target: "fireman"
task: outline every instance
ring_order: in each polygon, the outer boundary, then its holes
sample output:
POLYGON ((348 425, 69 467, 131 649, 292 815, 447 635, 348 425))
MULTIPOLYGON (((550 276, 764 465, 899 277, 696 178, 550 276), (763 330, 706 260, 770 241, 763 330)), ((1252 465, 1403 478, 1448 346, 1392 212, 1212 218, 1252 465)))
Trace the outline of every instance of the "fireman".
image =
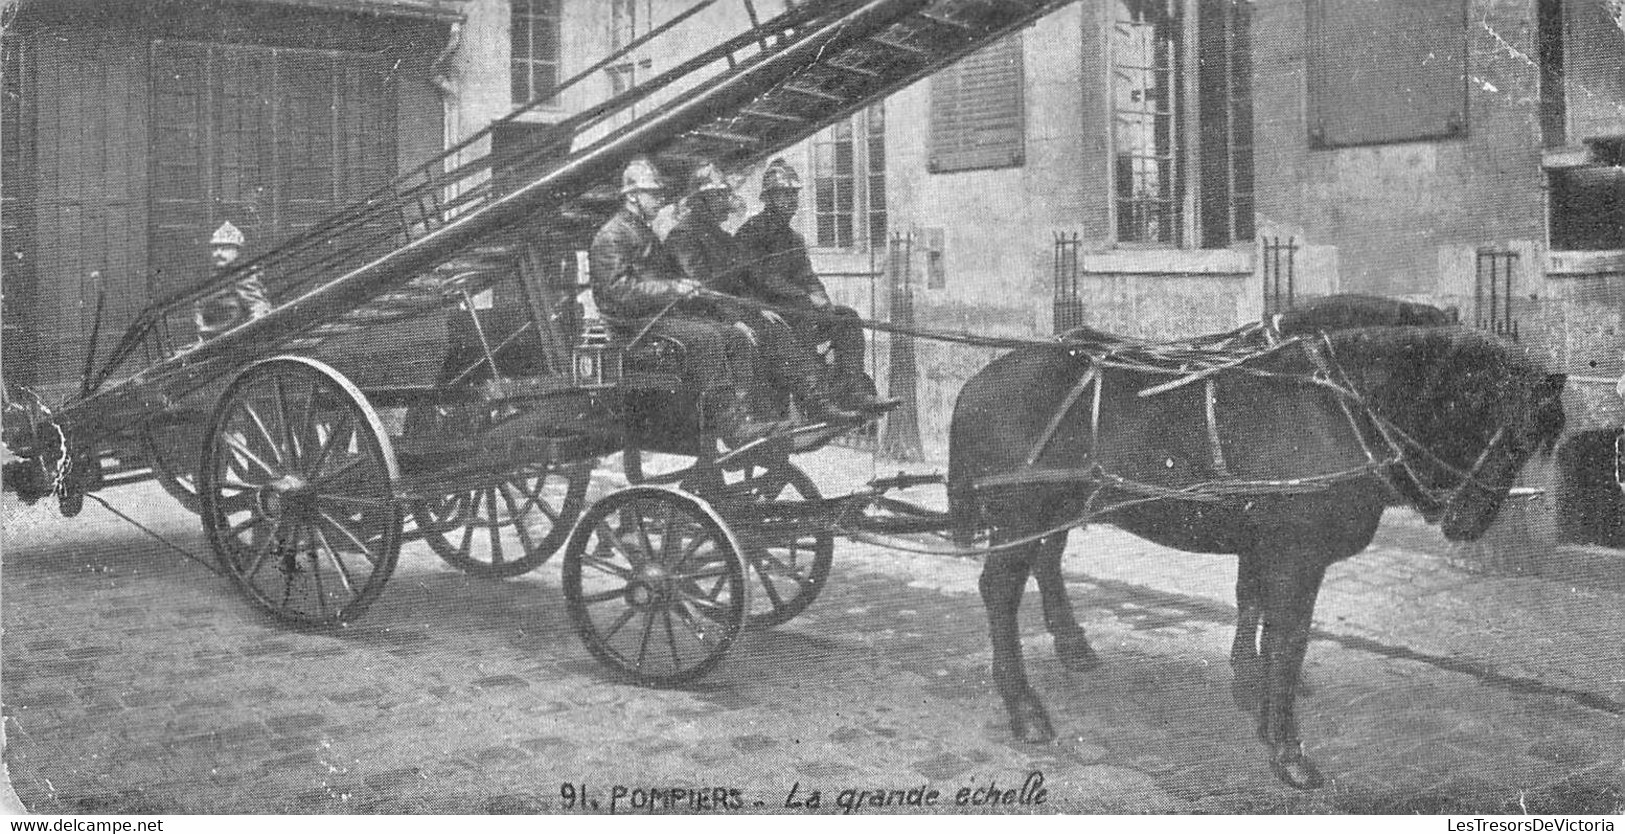
POLYGON ((647 159, 638 158, 629 163, 622 176, 622 207, 596 232, 589 249, 589 269, 594 302, 607 323, 623 339, 646 333, 672 338, 686 347, 686 378, 698 386, 723 440, 734 447, 768 436, 783 427, 778 423, 755 419, 750 412, 750 392, 755 349, 749 331, 715 315, 700 299, 701 285, 684 277, 680 267, 650 225, 664 204, 664 184, 658 170, 647 159))
MULTIPOLYGON (((709 162, 694 172, 685 201, 687 210, 666 238, 666 243, 687 278, 710 290, 731 295, 746 294, 740 281, 742 262, 733 236, 721 226, 733 207, 734 193, 720 169, 709 162)), ((813 422, 852 422, 861 420, 863 415, 834 403, 828 384, 828 368, 779 313, 708 298, 715 314, 746 326, 757 345, 767 380, 776 391, 794 396, 806 418, 813 422)))
MULTIPOLYGON (((262 317, 271 310, 260 274, 255 270, 233 282, 232 286, 221 289, 198 301, 194 309, 194 319, 200 342, 212 338, 249 320, 262 317)), ((210 241, 211 275, 216 278, 231 270, 240 257, 245 241, 244 233, 228 220, 215 231, 210 241)))
POLYGON ((803 237, 790 224, 799 208, 801 181, 795 169, 781 158, 773 160, 763 174, 761 196, 765 209, 746 221, 735 234, 742 265, 737 281, 743 294, 779 308, 808 348, 829 341, 835 355, 835 371, 845 391, 845 404, 860 411, 883 411, 898 404, 895 400, 878 399, 870 390, 864 371, 865 340, 856 310, 832 304, 824 286, 813 269, 803 237))

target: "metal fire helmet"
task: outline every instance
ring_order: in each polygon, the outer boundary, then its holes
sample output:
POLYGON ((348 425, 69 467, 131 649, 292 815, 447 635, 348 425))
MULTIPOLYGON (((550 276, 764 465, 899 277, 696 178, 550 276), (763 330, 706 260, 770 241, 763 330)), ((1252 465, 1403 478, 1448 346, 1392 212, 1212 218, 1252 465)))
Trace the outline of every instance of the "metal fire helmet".
POLYGON ((689 195, 707 192, 731 192, 732 189, 722 171, 713 163, 706 163, 694 171, 690 179, 689 195))
POLYGON ((659 171, 648 159, 640 157, 632 160, 623 171, 621 193, 623 195, 638 191, 660 192, 665 190, 665 184, 659 171))
POLYGON ((775 158, 769 164, 762 177, 762 187, 761 192, 764 197, 774 191, 792 190, 798 191, 803 187, 796 169, 782 158, 775 158))
POLYGON ((210 246, 231 246, 242 247, 245 243, 245 237, 242 231, 230 222, 226 221, 216 229, 210 241, 210 246))
POLYGON ((595 317, 584 321, 580 340, 573 350, 574 380, 577 387, 591 389, 613 387, 621 376, 621 352, 617 346, 612 345, 609 333, 603 322, 595 317))

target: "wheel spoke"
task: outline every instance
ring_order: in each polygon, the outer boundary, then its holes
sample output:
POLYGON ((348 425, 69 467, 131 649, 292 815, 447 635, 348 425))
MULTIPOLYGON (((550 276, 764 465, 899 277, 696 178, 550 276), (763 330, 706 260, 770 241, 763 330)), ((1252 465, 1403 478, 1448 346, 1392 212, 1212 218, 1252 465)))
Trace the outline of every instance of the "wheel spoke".
POLYGON ((273 372, 272 377, 275 396, 275 412, 288 453, 286 460, 289 464, 297 464, 300 457, 300 447, 295 437, 294 428, 288 414, 286 387, 281 373, 273 372))
POLYGON ((758 571, 758 578, 762 587, 766 592, 774 608, 776 609, 784 605, 785 600, 779 593, 773 582, 765 572, 758 571))
POLYGON ((709 629, 706 624, 698 619, 693 611, 689 610, 689 606, 695 604, 695 600, 685 600, 683 604, 677 607, 678 613, 693 635, 703 644, 709 644, 709 629))
POLYGON ((319 516, 324 520, 336 531, 340 533, 358 548, 361 554, 370 562, 377 563, 377 557, 369 546, 356 536, 345 523, 335 518, 327 511, 318 509, 319 516))
POLYGON ((678 559, 674 562, 667 563, 675 570, 687 564, 703 545, 712 542, 712 538, 702 530, 702 535, 696 536, 684 550, 678 559))
POLYGON ((662 613, 664 625, 674 669, 683 669, 683 662, 678 652, 677 638, 672 623, 672 612, 663 608, 662 613))
POLYGON ((271 528, 261 540, 253 545, 251 552, 254 558, 247 569, 241 572, 242 576, 251 580, 258 572, 263 565, 266 558, 279 550, 283 523, 280 518, 272 518, 271 523, 271 528))
POLYGON ((269 465, 249 449, 245 441, 232 434, 222 434, 221 439, 239 456, 246 459, 253 464, 259 467, 268 477, 273 478, 277 476, 279 470, 269 465))
POLYGON ((637 609, 628 607, 624 610, 614 623, 604 634, 603 638, 606 643, 616 635, 637 613, 637 609))
POLYGON ((486 490, 486 501, 489 508, 490 516, 488 529, 491 551, 490 556, 492 565, 501 564, 504 560, 501 541, 502 535, 502 526, 498 517, 495 488, 486 490))
POLYGON ((604 573, 629 581, 632 576, 632 569, 624 568, 602 559, 583 556, 582 558, 582 567, 592 567, 604 573))
POLYGON ((330 429, 327 439, 323 442, 309 468, 307 475, 314 479, 321 478, 321 470, 341 437, 346 439, 345 446, 348 447, 348 439, 353 433, 353 418, 349 412, 345 411, 340 416, 338 423, 330 429))
MULTIPOLYGON (((313 535, 308 538, 310 562, 310 570, 317 600, 318 608, 325 618, 327 612, 327 597, 322 579, 322 572, 320 568, 320 558, 317 548, 316 539, 313 535)), ((315 527, 310 528, 312 534, 316 532, 315 527)))
POLYGON ((264 441, 266 447, 279 465, 286 468, 288 463, 280 447, 251 400, 244 400, 239 405, 238 411, 247 416, 260 436, 264 441))
POLYGON ((582 596, 582 602, 588 604, 595 604, 611 600, 625 596, 625 588, 617 588, 590 594, 586 594, 582 596))
POLYGON ((227 529, 226 534, 229 537, 235 539, 240 533, 258 523, 261 519, 261 517, 251 512, 248 518, 241 522, 227 529))
POLYGON ((656 551, 649 537, 645 524, 645 514, 642 502, 629 502, 628 506, 635 512, 633 516, 639 541, 642 547, 642 552, 652 560, 656 557, 656 551))
POLYGON ((525 556, 531 553, 537 548, 530 534, 527 517, 519 511, 511 492, 505 483, 499 488, 512 519, 512 524, 519 539, 525 556))
POLYGON ((335 567, 341 583, 352 598, 357 595, 355 582, 343 560, 339 551, 332 547, 325 534, 320 528, 313 527, 312 531, 317 539, 326 550, 335 567))
MULTIPOLYGON (((462 538, 457 551, 465 559, 470 557, 472 546, 472 541, 474 530, 473 523, 464 525, 462 538)), ((478 497, 478 493, 474 493, 474 499, 471 503, 470 518, 472 519, 473 513, 477 512, 478 497)))
POLYGON ((318 500, 325 502, 331 502, 343 505, 377 508, 388 508, 392 502, 383 499, 369 498, 339 493, 323 493, 318 500))
POLYGON ((703 566, 696 571, 678 574, 678 578, 686 580, 697 580, 718 577, 726 577, 731 573, 729 566, 723 563, 714 563, 709 566, 703 566))
POLYGON ((654 621, 654 609, 649 609, 645 611, 643 632, 640 640, 638 653, 635 662, 635 668, 641 670, 647 655, 650 639, 653 631, 654 621))
POLYGON ((643 562, 627 550, 614 531, 608 526, 607 519, 598 521, 598 528, 599 540, 613 550, 634 567, 643 562))

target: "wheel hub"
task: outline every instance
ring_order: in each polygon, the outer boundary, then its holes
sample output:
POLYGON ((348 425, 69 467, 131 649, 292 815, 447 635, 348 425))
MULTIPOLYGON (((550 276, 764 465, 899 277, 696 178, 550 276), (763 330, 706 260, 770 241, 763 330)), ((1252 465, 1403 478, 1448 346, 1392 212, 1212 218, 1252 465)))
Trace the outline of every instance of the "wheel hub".
POLYGON ((669 605, 677 596, 677 585, 676 578, 665 566, 654 564, 642 566, 635 572, 626 589, 626 598, 629 604, 638 609, 657 608, 669 605))
POLYGON ((258 505, 263 514, 269 517, 309 518, 315 515, 316 504, 315 500, 316 490, 308 481, 296 475, 288 474, 280 477, 261 487, 256 495, 258 505))

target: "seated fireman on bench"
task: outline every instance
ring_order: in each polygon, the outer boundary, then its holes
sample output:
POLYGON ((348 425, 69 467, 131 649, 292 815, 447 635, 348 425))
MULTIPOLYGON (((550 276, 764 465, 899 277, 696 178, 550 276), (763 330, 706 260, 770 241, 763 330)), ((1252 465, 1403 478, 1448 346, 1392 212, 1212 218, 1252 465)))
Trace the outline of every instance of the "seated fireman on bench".
POLYGON ((865 340, 856 310, 832 304, 824 286, 814 271, 803 237, 790 224, 799 207, 800 178, 794 168, 782 159, 774 159, 763 174, 761 196, 765 209, 743 223, 734 237, 741 260, 738 289, 741 294, 779 308, 801 339, 810 347, 830 341, 835 357, 835 370, 847 407, 866 412, 883 411, 899 404, 894 400, 875 398, 864 372, 865 340))
MULTIPOLYGON (((737 295, 742 291, 738 281, 740 260, 733 236, 720 226, 732 209, 733 192, 719 168, 709 162, 694 172, 685 201, 686 211, 666 239, 666 246, 677 261, 686 278, 716 292, 737 295)), ((756 343, 768 383, 779 392, 795 396, 806 419, 812 422, 856 422, 863 417, 860 413, 839 407, 832 399, 827 379, 828 369, 782 317, 771 311, 759 311, 742 304, 714 300, 716 312, 748 328, 756 343)))
POLYGON ((657 169, 648 160, 639 158, 628 164, 622 178, 623 206, 597 232, 590 246, 590 276, 594 301, 607 322, 623 338, 633 338, 647 327, 647 334, 672 338, 686 346, 684 376, 699 389, 708 415, 714 415, 717 432, 727 444, 738 446, 766 436, 780 428, 779 424, 754 420, 748 410, 755 351, 749 333, 716 315, 699 296, 700 284, 683 278, 680 269, 649 224, 663 206, 664 185, 657 169))

